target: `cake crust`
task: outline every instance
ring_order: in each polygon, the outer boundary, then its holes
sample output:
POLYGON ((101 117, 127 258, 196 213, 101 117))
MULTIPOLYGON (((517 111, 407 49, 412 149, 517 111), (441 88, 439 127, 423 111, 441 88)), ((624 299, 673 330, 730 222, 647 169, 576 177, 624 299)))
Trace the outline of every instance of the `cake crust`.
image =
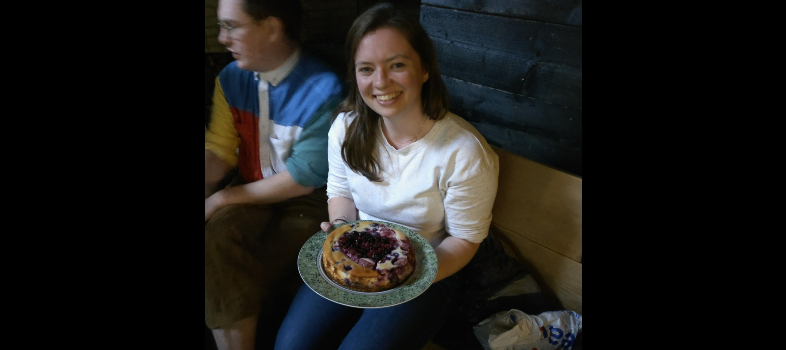
POLYGON ((328 277, 336 283, 350 289, 363 292, 379 292, 394 288, 404 283, 414 271, 416 264, 416 258, 414 250, 408 237, 402 232, 392 227, 376 222, 362 222, 349 225, 345 225, 334 230, 327 236, 324 242, 321 263, 323 270, 328 277))

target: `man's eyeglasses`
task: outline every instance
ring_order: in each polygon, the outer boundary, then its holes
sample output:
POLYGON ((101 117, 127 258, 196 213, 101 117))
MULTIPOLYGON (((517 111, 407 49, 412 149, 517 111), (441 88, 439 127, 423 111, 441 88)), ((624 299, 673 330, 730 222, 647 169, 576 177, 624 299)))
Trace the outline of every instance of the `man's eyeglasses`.
POLYGON ((238 33, 234 31, 237 29, 252 23, 256 22, 257 21, 252 21, 244 24, 239 25, 235 26, 230 25, 220 22, 218 22, 219 27, 222 29, 226 30, 229 37, 233 39, 237 37, 237 33, 233 37, 233 32, 238 33))

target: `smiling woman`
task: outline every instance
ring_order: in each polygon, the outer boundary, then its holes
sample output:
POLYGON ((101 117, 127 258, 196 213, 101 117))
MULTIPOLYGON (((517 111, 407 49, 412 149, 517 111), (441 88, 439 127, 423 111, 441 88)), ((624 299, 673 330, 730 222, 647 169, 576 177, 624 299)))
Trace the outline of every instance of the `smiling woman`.
POLYGON ((359 44, 355 58, 355 74, 359 92, 364 102, 375 112, 383 117, 383 131, 389 142, 394 141, 402 147, 417 140, 428 118, 423 112, 421 97, 422 86, 428 79, 429 73, 423 69, 420 57, 400 32, 394 28, 384 27, 366 35, 359 44), (384 47, 379 47, 378 42, 389 43, 384 47), (405 137, 405 141, 395 141, 405 137))
MULTIPOLYGON (((328 207, 331 220, 386 222, 409 229, 434 250, 436 269, 432 283, 424 292, 409 300, 362 310, 345 306, 335 300, 324 298, 307 287, 301 287, 280 329, 276 343, 276 349, 358 348, 389 349, 421 349, 437 331, 459 299, 461 278, 458 273, 473 257, 487 236, 497 187, 498 157, 472 125, 448 111, 448 97, 442 81, 431 41, 416 19, 386 3, 372 7, 357 18, 349 32, 346 44, 350 93, 340 107, 329 132, 328 149, 329 168, 327 192, 329 198, 328 207), (309 324, 309 336, 301 332, 302 324, 309 324), (385 329, 384 338, 379 337, 379 329, 385 329)), ((334 228, 330 222, 323 222, 320 227, 327 233, 334 228)))
POLYGON ((357 119, 348 126, 346 140, 342 146, 342 158, 352 170, 362 174, 371 181, 380 181, 378 160, 373 157, 374 147, 373 142, 381 131, 395 149, 404 147, 425 135, 435 123, 448 113, 448 94, 441 77, 435 51, 427 33, 414 18, 396 9, 394 16, 392 6, 376 5, 356 19, 349 31, 345 45, 349 86, 358 86, 349 90, 349 96, 339 107, 338 112, 355 114, 357 119))

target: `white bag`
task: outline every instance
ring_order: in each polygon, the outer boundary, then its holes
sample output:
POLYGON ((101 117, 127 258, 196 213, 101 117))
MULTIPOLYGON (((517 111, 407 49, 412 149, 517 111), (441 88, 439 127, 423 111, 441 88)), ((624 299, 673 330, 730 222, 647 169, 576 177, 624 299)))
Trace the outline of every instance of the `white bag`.
POLYGON ((506 312, 500 312, 482 321, 474 327, 473 331, 485 350, 534 350, 557 349, 571 349, 576 337, 580 331, 582 324, 581 315, 571 311, 554 311, 544 312, 536 316, 528 315, 521 311, 514 309, 506 312))

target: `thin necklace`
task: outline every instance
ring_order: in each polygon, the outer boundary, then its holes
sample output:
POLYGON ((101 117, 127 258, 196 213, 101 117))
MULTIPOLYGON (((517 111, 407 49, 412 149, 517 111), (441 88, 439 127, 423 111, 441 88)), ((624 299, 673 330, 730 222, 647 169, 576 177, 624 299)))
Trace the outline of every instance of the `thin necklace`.
MULTIPOLYGON (((422 129, 428 119, 429 118, 425 118, 424 121, 421 126, 417 132, 413 137, 413 138, 408 141, 398 141, 394 139, 392 140, 400 144, 407 143, 412 143, 418 140, 417 136, 418 136, 422 129)), ((383 127, 385 127, 386 131, 386 127, 384 122, 384 118, 381 118, 383 127)))

